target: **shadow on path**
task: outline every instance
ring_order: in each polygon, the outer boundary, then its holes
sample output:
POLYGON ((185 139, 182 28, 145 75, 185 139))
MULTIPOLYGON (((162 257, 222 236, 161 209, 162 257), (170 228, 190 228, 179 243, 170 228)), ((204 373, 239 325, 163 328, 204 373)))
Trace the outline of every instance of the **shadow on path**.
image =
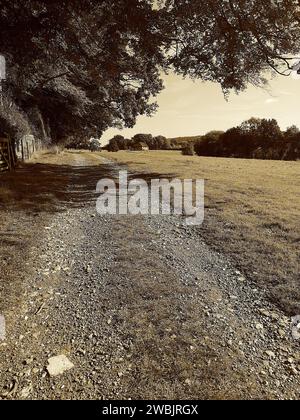
MULTIPOLYGON (((101 165, 91 166, 77 166, 46 164, 23 164, 14 171, 0 175, 0 210, 13 211, 18 211, 22 210, 31 213, 36 213, 45 212, 52 213, 65 210, 68 208, 80 208, 95 202, 98 196, 96 193, 96 186, 98 181, 103 178, 112 178, 116 180, 116 184, 118 184, 118 172, 122 167, 114 164, 106 163, 101 165)), ((160 174, 145 173, 130 175, 129 178, 141 178, 149 182, 154 178, 160 178, 160 174)), ((172 178, 171 174, 168 178, 172 178)))

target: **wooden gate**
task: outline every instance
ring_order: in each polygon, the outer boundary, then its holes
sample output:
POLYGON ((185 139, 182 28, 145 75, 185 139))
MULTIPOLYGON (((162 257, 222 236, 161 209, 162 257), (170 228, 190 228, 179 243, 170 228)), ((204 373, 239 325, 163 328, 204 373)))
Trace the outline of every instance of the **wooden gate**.
POLYGON ((14 148, 10 139, 6 138, 0 138, 0 171, 10 170, 14 168, 16 164, 16 156, 14 148))

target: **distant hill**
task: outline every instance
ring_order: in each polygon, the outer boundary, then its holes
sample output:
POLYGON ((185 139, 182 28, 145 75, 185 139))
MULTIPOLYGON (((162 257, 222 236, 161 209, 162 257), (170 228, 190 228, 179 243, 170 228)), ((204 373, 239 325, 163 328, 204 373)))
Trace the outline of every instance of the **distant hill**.
POLYGON ((198 136, 182 137, 173 138, 167 139, 170 141, 173 148, 182 148, 187 143, 192 142, 196 142, 202 139, 203 136, 199 135, 198 136))

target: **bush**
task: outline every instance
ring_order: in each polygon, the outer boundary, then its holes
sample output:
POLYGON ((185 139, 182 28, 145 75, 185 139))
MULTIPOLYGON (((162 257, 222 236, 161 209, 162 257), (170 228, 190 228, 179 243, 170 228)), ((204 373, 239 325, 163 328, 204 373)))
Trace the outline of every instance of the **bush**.
POLYGON ((182 154, 186 156, 194 156, 195 154, 194 143, 191 142, 187 144, 182 150, 182 154))

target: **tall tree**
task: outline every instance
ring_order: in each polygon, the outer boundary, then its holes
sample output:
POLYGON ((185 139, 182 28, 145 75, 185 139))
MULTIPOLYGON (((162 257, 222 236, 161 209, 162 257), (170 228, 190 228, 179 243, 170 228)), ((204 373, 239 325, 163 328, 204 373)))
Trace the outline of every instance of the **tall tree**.
POLYGON ((100 134, 109 127, 133 127, 139 115, 151 115, 156 109, 155 98, 163 88, 161 72, 171 69, 182 75, 219 83, 227 95, 231 89, 238 91, 245 89, 249 82, 257 85, 265 83, 267 71, 284 74, 289 72, 291 60, 298 51, 300 43, 299 8, 298 0, 157 0, 50 0, 0 0, 0 52, 6 56, 8 64, 8 89, 17 104, 28 116, 39 115, 44 132, 58 142, 69 136, 76 138, 100 134))
POLYGON ((163 65, 163 57, 159 47, 160 43, 155 16, 158 12, 153 10, 150 1, 128 0, 99 1, 93 0, 68 1, 64 0, 39 1, 31 0, 0 1, 0 49, 7 56, 9 68, 9 87, 20 104, 25 109, 37 106, 51 129, 51 136, 58 140, 68 134, 76 134, 80 132, 85 135, 100 134, 108 127, 133 126, 138 115, 144 114, 151 115, 156 108, 151 99, 163 89, 158 69, 163 65))

